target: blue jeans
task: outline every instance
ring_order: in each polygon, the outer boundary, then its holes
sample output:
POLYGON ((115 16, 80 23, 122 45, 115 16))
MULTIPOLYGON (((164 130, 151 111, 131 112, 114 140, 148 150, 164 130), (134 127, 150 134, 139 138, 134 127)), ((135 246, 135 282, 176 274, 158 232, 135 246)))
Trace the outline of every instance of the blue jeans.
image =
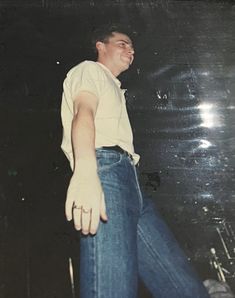
POLYGON ((102 149, 97 149, 98 170, 104 192, 108 219, 106 223, 101 221, 96 236, 81 235, 80 244, 80 298, 134 298, 138 296, 138 277, 140 277, 154 297, 161 298, 208 298, 209 296, 201 281, 199 280, 173 236, 160 216, 151 200, 144 196, 141 192, 139 185, 135 166, 129 157, 114 151, 102 149))

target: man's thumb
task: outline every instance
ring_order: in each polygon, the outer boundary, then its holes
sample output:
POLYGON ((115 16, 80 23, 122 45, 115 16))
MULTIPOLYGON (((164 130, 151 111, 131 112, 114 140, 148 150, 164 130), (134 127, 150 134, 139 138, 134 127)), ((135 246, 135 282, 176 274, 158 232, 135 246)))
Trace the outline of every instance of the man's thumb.
POLYGON ((70 202, 67 198, 65 205, 65 211, 66 219, 69 221, 73 220, 72 219, 72 214, 73 202, 70 202))

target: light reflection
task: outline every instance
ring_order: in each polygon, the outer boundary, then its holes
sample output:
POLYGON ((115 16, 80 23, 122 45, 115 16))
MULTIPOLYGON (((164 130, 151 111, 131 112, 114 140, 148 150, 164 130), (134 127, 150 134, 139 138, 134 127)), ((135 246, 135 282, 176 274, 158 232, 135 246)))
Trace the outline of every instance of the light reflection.
POLYGON ((200 145, 197 147, 204 149, 206 149, 212 146, 212 143, 207 140, 205 140, 201 139, 200 141, 200 145))
POLYGON ((201 74, 203 76, 209 76, 210 74, 210 72, 208 71, 202 71, 201 74))
POLYGON ((217 126, 219 126, 219 125, 218 121, 216 124, 215 119, 215 114, 213 110, 214 105, 209 103, 203 103, 198 106, 198 108, 200 111, 200 115, 202 119, 202 124, 201 122, 200 126, 210 128, 217 126))
POLYGON ((202 110, 203 110, 203 111, 212 109, 213 105, 214 104, 204 103, 202 104, 201 104, 197 107, 202 110))
POLYGON ((212 113, 207 112, 207 113, 204 112, 200 114, 203 121, 200 126, 204 127, 211 128, 215 126, 214 123, 214 117, 212 113))
POLYGON ((213 194, 208 192, 205 192, 200 194, 201 199, 209 200, 214 199, 214 198, 213 194))

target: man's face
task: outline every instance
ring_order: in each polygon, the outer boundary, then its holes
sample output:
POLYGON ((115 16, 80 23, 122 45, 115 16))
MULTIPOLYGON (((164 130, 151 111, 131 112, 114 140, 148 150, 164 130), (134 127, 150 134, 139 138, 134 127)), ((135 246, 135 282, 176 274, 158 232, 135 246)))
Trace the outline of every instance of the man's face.
POLYGON ((133 47, 132 42, 128 36, 124 34, 120 33, 114 32, 112 37, 110 37, 107 43, 103 43, 103 47, 102 50, 105 58, 109 65, 116 68, 120 73, 123 71, 127 70, 132 63, 134 59, 134 51, 133 47))

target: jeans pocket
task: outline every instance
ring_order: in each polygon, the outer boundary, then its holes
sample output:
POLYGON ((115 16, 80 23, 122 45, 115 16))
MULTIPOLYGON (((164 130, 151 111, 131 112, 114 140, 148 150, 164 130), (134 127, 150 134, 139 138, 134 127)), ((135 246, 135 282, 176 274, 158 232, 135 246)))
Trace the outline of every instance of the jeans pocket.
POLYGON ((110 154, 99 155, 98 153, 97 158, 98 172, 100 172, 111 169, 112 168, 120 163, 122 159, 122 154, 116 153, 108 153, 110 154))

